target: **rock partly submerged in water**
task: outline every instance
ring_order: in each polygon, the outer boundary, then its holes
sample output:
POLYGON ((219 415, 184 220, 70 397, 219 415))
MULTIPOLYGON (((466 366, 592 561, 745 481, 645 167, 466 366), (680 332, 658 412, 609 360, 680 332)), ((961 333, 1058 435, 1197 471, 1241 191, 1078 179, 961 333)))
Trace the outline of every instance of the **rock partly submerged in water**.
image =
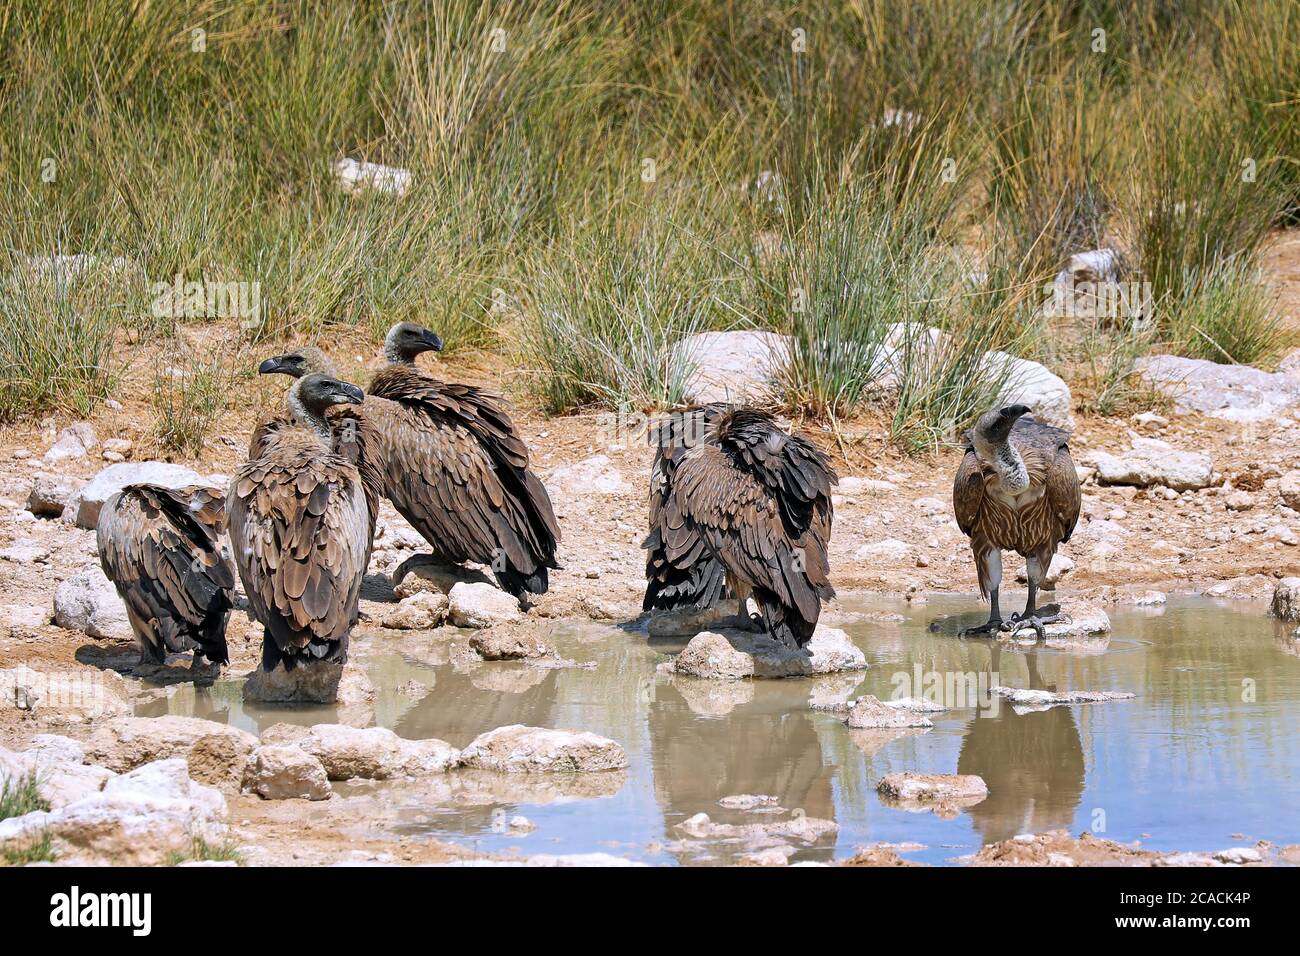
POLYGON ((885 775, 878 784, 877 790, 886 805, 909 810, 932 810, 943 815, 954 813, 959 809, 982 802, 988 795, 988 788, 981 776, 965 774, 928 774, 908 772, 898 772, 885 775))
POLYGON ((1054 706, 1134 699, 1136 694, 1126 692, 1098 691, 1100 692, 1078 691, 1057 692, 1038 689, 1028 689, 997 686, 992 688, 992 693, 1009 701, 1018 712, 1045 710, 1054 706))
POLYGON ((461 752, 461 762, 465 767, 509 773, 580 773, 619 770, 628 766, 625 750, 617 742, 593 733, 554 729, 509 725, 480 734, 461 752))
POLYGON ((689 638, 706 631, 735 624, 739 613, 739 602, 733 599, 727 599, 705 608, 689 607, 653 613, 647 623, 647 632, 651 638, 689 638))
POLYGON ((555 647, 525 625, 514 626, 505 624, 476 631, 470 638, 469 647, 486 661, 498 661, 536 659, 556 656, 555 647))
POLYGON ((354 663, 341 665, 329 662, 318 661, 298 665, 288 671, 281 662, 271 672, 259 668, 248 674, 241 691, 244 702, 281 704, 302 703, 329 704, 364 704, 374 699, 374 691, 364 671, 354 663))
POLYGON ((1270 614, 1284 621, 1293 622, 1300 621, 1300 577, 1284 577, 1278 581, 1275 587, 1270 606, 1270 614))
POLYGON ((729 629, 703 632, 692 639, 667 669, 673 673, 714 680, 739 680, 747 678, 786 678, 867 669, 866 657, 842 630, 819 625, 807 645, 797 651, 765 634, 729 629))
POLYGON ((845 720, 847 726, 854 729, 927 728, 933 727, 932 721, 921 713, 902 707, 891 706, 872 695, 864 695, 852 704, 845 720))

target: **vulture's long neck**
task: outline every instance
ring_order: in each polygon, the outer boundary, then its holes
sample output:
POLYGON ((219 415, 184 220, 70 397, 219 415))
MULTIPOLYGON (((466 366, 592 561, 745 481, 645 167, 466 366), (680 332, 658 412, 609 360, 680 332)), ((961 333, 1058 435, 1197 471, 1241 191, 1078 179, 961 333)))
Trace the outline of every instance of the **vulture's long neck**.
POLYGON ((295 421, 301 422, 311 429, 324 441, 328 444, 331 440, 332 436, 331 428, 323 415, 308 410, 301 398, 299 385, 295 384, 289 391, 287 400, 290 411, 295 421))
POLYGON ((391 365, 414 367, 415 363, 414 357, 405 356, 399 350, 396 343, 386 341, 384 347, 384 356, 387 362, 391 365))
POLYGON ((976 434, 975 443, 978 456, 993 468, 1005 490, 1010 493, 1017 494, 1028 488, 1029 480, 1027 468, 1019 451, 1007 440, 992 442, 976 434))

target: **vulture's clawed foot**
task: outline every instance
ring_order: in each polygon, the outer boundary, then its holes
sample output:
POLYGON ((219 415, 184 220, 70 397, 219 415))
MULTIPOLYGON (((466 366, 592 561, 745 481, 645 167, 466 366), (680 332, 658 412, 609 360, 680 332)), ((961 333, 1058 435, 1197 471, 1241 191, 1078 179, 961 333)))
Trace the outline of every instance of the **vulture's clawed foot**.
POLYGON ((959 632, 959 636, 963 638, 972 637, 992 637, 997 635, 1004 627, 1004 622, 999 618, 992 618, 981 625, 963 629, 959 632))
POLYGON ((1018 632, 1026 628, 1032 628, 1039 642, 1046 642, 1045 625, 1062 622, 1070 622, 1070 617, 1059 612, 1059 608, 1045 607, 1031 615, 1027 616, 1017 614, 1013 616, 1011 620, 1004 628, 1011 636, 1015 636, 1018 632))

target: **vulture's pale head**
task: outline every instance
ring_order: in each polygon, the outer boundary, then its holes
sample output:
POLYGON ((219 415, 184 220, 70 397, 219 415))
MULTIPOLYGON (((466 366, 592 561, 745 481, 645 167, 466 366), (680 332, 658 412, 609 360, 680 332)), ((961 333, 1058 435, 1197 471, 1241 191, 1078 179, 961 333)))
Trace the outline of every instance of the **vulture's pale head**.
POLYGON ((384 351, 385 356, 390 363, 413 363, 419 354, 429 351, 442 351, 444 341, 435 333, 411 322, 400 322, 391 327, 385 338, 384 351))
POLYGON ((291 396, 311 416, 318 419, 323 417, 326 410, 331 406, 346 404, 362 404, 364 400, 364 392, 359 387, 333 378, 320 373, 311 373, 298 380, 291 390, 291 396))
POLYGON ((301 378, 306 375, 317 373, 332 377, 336 374, 333 364, 321 349, 309 346, 294 351, 266 359, 259 367, 259 374, 285 374, 295 378, 301 378))
POLYGON ((975 435, 990 445, 1002 444, 1007 441, 1012 429, 1019 418, 1033 411, 1026 405, 1015 404, 988 411, 980 417, 975 426, 975 435))

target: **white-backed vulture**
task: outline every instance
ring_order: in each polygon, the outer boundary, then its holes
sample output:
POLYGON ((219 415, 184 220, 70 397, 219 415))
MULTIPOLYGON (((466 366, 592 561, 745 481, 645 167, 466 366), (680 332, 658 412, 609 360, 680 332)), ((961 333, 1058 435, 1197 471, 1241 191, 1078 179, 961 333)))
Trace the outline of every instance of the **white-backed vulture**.
POLYGON ((390 364, 373 378, 367 389, 365 414, 371 423, 385 471, 385 493, 402 516, 430 543, 435 563, 477 562, 491 567, 501 588, 515 596, 546 593, 549 569, 558 568, 555 558, 560 532, 547 491, 529 467, 529 453, 498 396, 475 386, 442 382, 421 372, 414 363, 418 354, 442 348, 439 337, 412 323, 398 323, 385 336, 385 356, 390 364))
POLYGON ((726 569, 727 585, 742 605, 751 594, 759 605, 766 632, 794 648, 803 646, 813 635, 823 601, 834 597, 826 554, 833 520, 831 489, 838 479, 827 457, 804 436, 786 434, 769 414, 749 407, 726 411, 714 420, 707 440, 686 451, 677 462, 671 495, 681 524, 671 518, 665 522, 665 557, 679 566, 683 555, 697 548, 697 538, 726 569))
POLYGON ((1069 452, 1067 432, 1024 417, 1032 410, 1023 405, 1012 405, 985 412, 966 436, 966 451, 954 481, 953 498, 957 523, 971 542, 981 594, 990 600, 990 617, 984 625, 966 630, 964 634, 995 634, 1004 627, 998 601, 1002 572, 1001 550, 1013 550, 1027 559, 1028 597, 1024 613, 1012 615, 1009 629, 1032 626, 1041 641, 1044 637, 1044 625, 1060 619, 1059 608, 1035 608, 1038 586, 1059 545, 1069 539, 1077 523, 1081 505, 1081 494, 1076 469, 1069 452))
POLYGON ((234 559, 254 617, 264 626, 263 669, 270 671, 281 662, 288 670, 300 663, 321 660, 343 664, 347 658, 348 635, 358 616, 358 599, 370 544, 368 505, 356 465, 335 451, 334 427, 325 412, 334 405, 361 403, 364 395, 358 387, 316 373, 297 379, 286 398, 294 422, 275 429, 266 440, 261 455, 245 463, 234 476, 228 497, 229 529, 234 559))
MULTIPOLYGON (((370 535, 373 540, 379 501, 384 492, 383 464, 379 459, 379 450, 363 408, 352 405, 340 405, 326 409, 326 415, 332 424, 334 450, 357 466, 365 490, 370 516, 370 535)), ((285 374, 296 379, 315 373, 338 379, 334 365, 321 349, 309 346, 264 360, 258 368, 259 374, 285 374)), ((293 415, 286 409, 259 421, 250 440, 249 459, 260 457, 270 436, 279 429, 293 424, 293 415)))
POLYGON ((711 424, 729 408, 722 402, 669 411, 657 417, 649 424, 648 439, 655 450, 649 486, 649 534, 641 546, 646 552, 646 589, 643 601, 643 611, 666 610, 691 606, 709 607, 731 596, 726 585, 726 570, 698 536, 689 546, 678 544, 673 559, 669 558, 666 545, 672 529, 682 529, 681 516, 673 497, 674 481, 678 464, 687 451, 708 438, 711 424))
POLYGON ((225 634, 235 579, 228 559, 222 553, 219 536, 224 520, 224 502, 220 494, 199 486, 171 489, 149 484, 129 485, 111 496, 101 508, 96 535, 101 566, 123 600, 134 633, 141 648, 141 663, 163 663, 167 654, 194 650, 194 667, 201 667, 204 659, 218 665, 229 663, 225 634))

